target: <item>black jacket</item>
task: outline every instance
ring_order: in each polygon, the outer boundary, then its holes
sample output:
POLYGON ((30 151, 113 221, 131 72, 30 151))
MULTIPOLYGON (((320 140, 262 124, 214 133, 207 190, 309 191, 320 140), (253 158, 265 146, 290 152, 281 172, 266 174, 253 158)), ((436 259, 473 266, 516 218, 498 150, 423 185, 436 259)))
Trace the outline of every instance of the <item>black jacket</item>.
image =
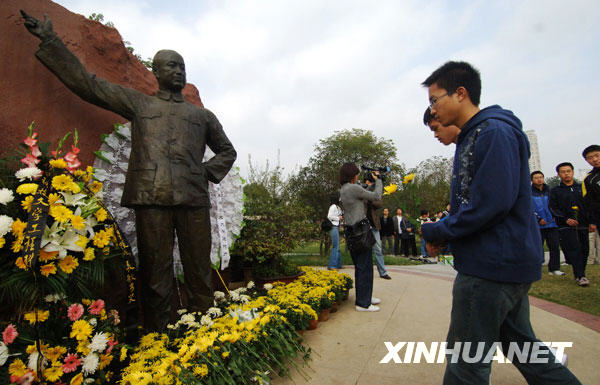
POLYGON ((393 220, 391 216, 386 217, 385 219, 382 215, 380 218, 381 229, 380 234, 382 237, 385 236, 392 236, 394 233, 394 227, 393 220))
POLYGON ((585 190, 584 198, 585 208, 588 218, 588 222, 591 224, 600 225, 600 168, 594 168, 586 177, 584 180, 585 190))
POLYGON ((558 186, 554 187, 550 192, 549 203, 550 210, 555 219, 559 228, 571 227, 565 222, 569 219, 576 219, 579 223, 579 228, 587 227, 588 222, 584 205, 582 190, 580 183, 575 182, 570 187, 561 182, 558 186), (577 210, 573 208, 577 206, 577 210))

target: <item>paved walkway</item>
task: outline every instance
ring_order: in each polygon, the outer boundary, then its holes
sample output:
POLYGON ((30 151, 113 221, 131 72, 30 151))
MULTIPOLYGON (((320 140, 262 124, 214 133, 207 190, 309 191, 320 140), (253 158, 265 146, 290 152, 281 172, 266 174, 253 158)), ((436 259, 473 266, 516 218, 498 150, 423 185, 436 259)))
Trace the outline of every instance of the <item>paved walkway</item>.
MULTIPOLYGON (((394 344, 401 341, 424 341, 428 346, 435 341, 445 341, 450 316, 452 280, 456 274, 451 267, 440 265, 416 265, 412 266, 390 266, 387 270, 393 280, 382 280, 375 271, 374 295, 382 299, 381 312, 363 313, 354 311, 354 290, 350 290, 350 297, 328 321, 319 323, 318 328, 304 333, 306 342, 313 349, 313 357, 306 371, 310 377, 307 381, 292 368, 292 378, 279 378, 272 382, 277 385, 305 384, 332 385, 359 385, 441 384, 446 364, 413 364, 379 363, 388 352, 384 342, 388 341, 394 344)), ((600 353, 600 317, 588 317, 587 321, 582 321, 563 309, 562 316, 555 314, 556 310, 545 301, 536 302, 532 300, 531 319, 536 335, 543 341, 573 341, 573 347, 565 349, 569 359, 569 369, 585 384, 600 384, 600 370, 597 364, 600 353)), ((524 379, 512 364, 500 364, 493 362, 491 384, 501 385, 526 384, 524 379)), ((354 272, 352 268, 341 270, 353 276, 354 272)), ((400 359, 404 356, 405 348, 401 348, 400 359)))

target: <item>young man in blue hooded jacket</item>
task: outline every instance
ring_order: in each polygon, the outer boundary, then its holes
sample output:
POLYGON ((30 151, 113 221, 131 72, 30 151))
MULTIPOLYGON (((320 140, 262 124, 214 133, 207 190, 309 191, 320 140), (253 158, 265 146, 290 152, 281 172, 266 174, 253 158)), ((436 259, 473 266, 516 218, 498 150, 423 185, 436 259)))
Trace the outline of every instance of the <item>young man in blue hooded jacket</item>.
MULTIPOLYGON (((428 88, 431 113, 445 126, 453 124, 460 128, 454 159, 450 215, 446 220, 422 225, 422 232, 431 255, 437 255, 445 243, 449 242, 454 255, 454 266, 458 273, 454 282, 451 319, 447 340, 447 349, 461 350, 457 360, 448 360, 443 384, 488 384, 492 364, 484 357, 466 362, 464 356, 477 357, 477 349, 482 342, 486 353, 499 341, 505 354, 512 342, 522 348, 533 345, 540 346, 530 324, 528 292, 532 282, 540 279, 543 253, 538 225, 533 213, 528 159, 530 155, 528 139, 522 130, 521 122, 514 114, 496 105, 479 110, 481 87, 479 72, 466 62, 448 62, 432 73, 422 84, 428 88)), ((516 356, 512 361, 529 384, 580 384, 573 374, 544 347, 545 362, 534 363, 529 354, 525 361, 516 356)))

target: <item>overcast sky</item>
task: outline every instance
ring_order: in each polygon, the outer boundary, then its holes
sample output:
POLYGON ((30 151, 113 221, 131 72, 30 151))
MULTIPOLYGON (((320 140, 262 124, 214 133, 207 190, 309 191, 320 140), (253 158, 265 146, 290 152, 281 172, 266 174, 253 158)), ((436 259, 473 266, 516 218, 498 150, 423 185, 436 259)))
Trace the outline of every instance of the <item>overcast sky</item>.
POLYGON ((422 124, 422 116, 427 103, 427 90, 419 85, 432 71, 448 60, 466 60, 480 70, 482 77, 482 107, 495 104, 511 110, 522 120, 525 130, 536 130, 543 170, 547 176, 555 175, 553 166, 562 161, 572 161, 578 170, 590 168, 580 155, 583 148, 592 143, 600 144, 600 123, 592 116, 600 105, 599 66, 600 30, 597 25, 600 6, 599 1, 388 1, 264 0, 258 1, 71 0, 57 0, 68 9, 87 16, 94 12, 103 14, 144 58, 153 56, 158 49, 176 49, 186 60, 188 82, 195 84, 206 107, 217 115, 238 152, 238 164, 245 173, 248 167, 248 154, 252 155, 253 163, 261 165, 269 158, 272 164, 281 150, 281 164, 288 172, 298 165, 306 165, 317 142, 338 130, 356 128, 372 130, 376 136, 392 139, 397 147, 400 161, 410 168, 433 155, 452 156, 455 147, 442 147, 422 124))

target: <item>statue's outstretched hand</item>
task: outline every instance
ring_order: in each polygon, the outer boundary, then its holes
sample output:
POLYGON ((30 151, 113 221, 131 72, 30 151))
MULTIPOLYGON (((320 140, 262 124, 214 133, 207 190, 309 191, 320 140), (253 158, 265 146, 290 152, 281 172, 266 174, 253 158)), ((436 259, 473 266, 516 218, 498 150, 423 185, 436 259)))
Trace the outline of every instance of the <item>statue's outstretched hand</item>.
POLYGON ((24 24, 28 31, 35 36, 43 40, 52 37, 54 34, 52 25, 52 21, 50 19, 47 14, 44 14, 44 21, 41 21, 29 15, 24 11, 20 10, 22 16, 24 20, 24 24))

